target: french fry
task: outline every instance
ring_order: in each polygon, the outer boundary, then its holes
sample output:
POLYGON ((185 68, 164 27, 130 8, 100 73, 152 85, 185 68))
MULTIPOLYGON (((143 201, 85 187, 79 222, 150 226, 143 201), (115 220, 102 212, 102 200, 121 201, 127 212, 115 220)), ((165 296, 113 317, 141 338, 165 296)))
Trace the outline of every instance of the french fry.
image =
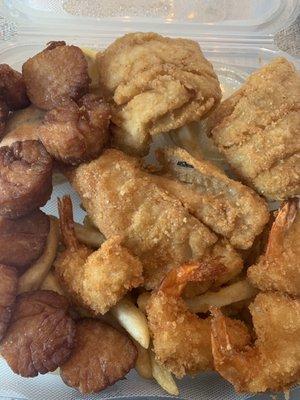
POLYGON ((55 276, 51 270, 50 270, 41 285, 40 288, 44 290, 51 290, 58 293, 62 295, 64 295, 64 292, 60 284, 55 276))
POLYGON ((151 379, 152 377, 152 369, 149 351, 143 347, 136 341, 134 339, 134 342, 137 348, 138 352, 138 356, 136 361, 135 368, 138 373, 142 378, 147 379, 151 379))
POLYGON ((40 258, 20 277, 18 287, 18 293, 22 293, 24 292, 38 289, 44 280, 48 273, 53 263, 56 256, 59 240, 59 231, 57 221, 54 221, 51 217, 50 222, 50 229, 44 251, 40 258))
POLYGON ((146 292, 142 293, 138 296, 137 301, 138 306, 142 312, 146 314, 146 310, 147 304, 150 298, 151 294, 150 292, 146 292))
POLYGON ((153 377, 157 382, 167 393, 171 395, 177 396, 179 395, 179 391, 175 381, 172 375, 165 367, 158 363, 155 359, 154 352, 150 351, 151 364, 152 368, 152 373, 153 377))
POLYGON ((83 225, 76 223, 74 225, 75 229, 75 233, 79 241, 84 244, 88 246, 96 249, 100 247, 103 242, 105 241, 105 237, 104 236, 101 232, 94 228, 89 228, 83 225))
POLYGON ((257 293, 256 289, 245 279, 232 284, 226 287, 222 288, 216 292, 208 292, 202 295, 186 300, 189 308, 193 313, 205 312, 209 311, 210 306, 222 307, 227 305, 251 298, 257 293))
POLYGON ((137 341, 140 345, 146 349, 149 347, 150 335, 148 326, 146 318, 142 311, 135 306, 130 300, 124 298, 113 307, 110 312, 116 319, 123 328, 128 332, 131 337, 137 341))

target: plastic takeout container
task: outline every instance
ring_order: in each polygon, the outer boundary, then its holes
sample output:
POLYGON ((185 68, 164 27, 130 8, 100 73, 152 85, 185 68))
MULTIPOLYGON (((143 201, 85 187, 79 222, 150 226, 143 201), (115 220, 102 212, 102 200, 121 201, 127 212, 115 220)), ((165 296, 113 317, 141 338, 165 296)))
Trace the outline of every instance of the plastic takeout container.
MULTIPOLYGON (((299 68, 300 60, 289 56, 278 49, 274 42, 274 35, 281 29, 290 25, 299 14, 300 2, 296 0, 88 0, 81 1, 74 0, 3 0, 0 9, 0 22, 1 26, 0 55, 1 63, 7 63, 19 70, 26 59, 43 49, 49 40, 64 40, 68 43, 101 50, 106 47, 118 37, 128 32, 141 31, 153 31, 167 36, 191 38, 199 43, 207 58, 212 62, 220 80, 225 95, 239 87, 249 73, 279 55, 287 57, 299 68)), ((50 374, 33 379, 24 379, 12 373, 1 359, 0 364, 0 398, 27 399, 34 400, 75 399, 138 398, 142 399, 168 397, 154 382, 143 380, 134 372, 130 373, 126 380, 121 381, 98 395, 84 396, 65 386, 57 376, 50 374)), ((223 400, 234 400, 245 399, 252 396, 235 394, 230 384, 224 381, 214 373, 207 373, 193 379, 186 378, 178 383, 180 390, 180 399, 223 400)), ((56 186, 52 197, 45 209, 52 214, 56 214, 56 197, 72 190, 66 182, 56 186)), ((76 219, 80 220, 83 216, 76 193, 72 192, 72 198, 75 203, 76 219)), ((290 396, 290 400, 300 399, 300 391, 296 389, 290 396)), ((259 399, 268 399, 270 395, 254 396, 259 399)))

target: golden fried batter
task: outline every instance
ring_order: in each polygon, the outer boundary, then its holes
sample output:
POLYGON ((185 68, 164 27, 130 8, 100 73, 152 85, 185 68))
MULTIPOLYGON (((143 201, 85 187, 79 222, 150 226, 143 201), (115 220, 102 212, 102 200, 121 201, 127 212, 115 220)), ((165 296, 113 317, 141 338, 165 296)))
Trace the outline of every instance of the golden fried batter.
POLYGON ((117 150, 107 150, 98 159, 86 164, 81 165, 69 175, 70 181, 80 196, 83 204, 93 222, 107 238, 117 235, 124 235, 124 244, 143 261, 144 270, 145 286, 149 289, 156 287, 171 268, 189 260, 201 258, 207 249, 217 242, 217 237, 204 225, 187 211, 178 200, 157 185, 151 175, 141 170, 139 161, 117 150))
POLYGON ((247 272, 251 283, 263 291, 274 290, 296 296, 300 296, 300 199, 291 199, 283 205, 276 218, 271 230, 267 247, 266 252, 259 260, 257 264, 250 267, 247 272))
POLYGON ((300 111, 299 107, 300 101, 300 76, 292 64, 283 58, 277 58, 251 75, 240 89, 229 98, 225 100, 209 119, 208 124, 212 130, 212 137, 219 149, 225 156, 233 168, 245 181, 253 186, 260 193, 269 199, 280 200, 300 194, 300 111))
POLYGON ((95 158, 99 154, 108 140, 109 136, 110 107, 103 100, 92 94, 87 94, 81 98, 78 104, 70 100, 67 104, 51 110, 45 116, 43 122, 39 127, 38 132, 39 137, 48 152, 57 160, 67 164, 76 165, 80 163, 95 158))
MULTIPOLYGON (((226 379, 234 385, 236 391, 255 393, 270 390, 281 391, 300 381, 300 300, 291 298, 283 294, 270 292, 259 294, 249 308, 252 316, 256 339, 252 346, 247 328, 240 332, 240 337, 244 336, 244 346, 236 346, 228 334, 228 321, 219 310, 214 310, 212 322, 212 346, 215 369, 226 379)), ((240 325, 241 321, 231 320, 232 327, 240 325)))
POLYGON ((70 198, 66 196, 59 202, 60 222, 62 237, 66 249, 59 254, 54 264, 56 274, 65 288, 76 302, 88 308, 97 314, 104 314, 124 296, 127 292, 143 283, 142 272, 142 265, 138 259, 130 254, 128 250, 121 244, 122 241, 120 237, 114 237, 104 242, 100 249, 93 251, 78 242, 75 234, 72 213, 72 204, 70 198))
POLYGON ((132 33, 119 38, 98 56, 100 83, 112 94, 117 107, 112 119, 115 125, 113 129, 115 137, 115 144, 121 149, 134 154, 147 154, 151 136, 180 127, 189 122, 200 120, 216 107, 221 97, 221 92, 218 80, 211 65, 204 57, 199 46, 196 42, 185 39, 172 39, 153 33, 132 33))
POLYGON ((28 97, 34 105, 42 109, 49 110, 60 105, 67 99, 77 100, 88 91, 90 79, 88 75, 88 66, 82 50, 78 47, 71 45, 66 45, 65 42, 51 42, 47 48, 26 61, 23 65, 22 71, 27 90, 28 97))
POLYGON ((245 249, 249 248, 253 243, 256 236, 260 234, 269 217, 267 205, 256 193, 246 186, 229 178, 221 171, 209 162, 204 160, 198 160, 192 157, 189 153, 182 149, 176 149, 168 148, 158 152, 159 161, 163 164, 163 177, 159 176, 157 181, 162 187, 180 200, 189 211, 201 221, 210 227, 214 232, 227 238, 234 247, 245 249), (176 179, 180 179, 179 183, 176 179))
POLYGON ((156 359, 179 378, 187 374, 195 374, 212 368, 212 356, 210 338, 211 332, 210 323, 210 319, 202 319, 188 310, 188 308, 184 301, 180 298, 183 290, 188 282, 196 281, 200 283, 207 281, 213 282, 216 277, 224 272, 223 266, 206 263, 198 264, 185 264, 170 271, 163 280, 158 290, 153 292, 147 304, 146 308, 149 325, 153 338, 153 346, 156 359))

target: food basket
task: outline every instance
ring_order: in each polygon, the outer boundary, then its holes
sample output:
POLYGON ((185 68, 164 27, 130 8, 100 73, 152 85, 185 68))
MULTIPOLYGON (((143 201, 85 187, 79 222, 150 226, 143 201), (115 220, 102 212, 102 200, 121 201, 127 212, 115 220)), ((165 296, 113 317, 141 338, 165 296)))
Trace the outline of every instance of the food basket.
MULTIPOLYGON (((205 55, 213 64, 220 81, 225 96, 240 86, 249 73, 281 54, 295 63, 298 69, 300 65, 300 60, 281 51, 275 44, 274 39, 275 33, 291 24, 299 14, 300 4, 298 0, 94 0, 77 1, 73 0, 3 0, 1 4, 1 36, 0 47, 1 63, 6 63, 19 70, 26 59, 42 50, 47 42, 54 40, 64 40, 69 44, 75 44, 81 47, 100 50, 106 47, 118 37, 128 32, 141 31, 152 31, 171 37, 185 37, 199 42, 205 55)), ((80 399, 143 399, 172 397, 167 395, 152 381, 143 380, 133 371, 126 378, 97 395, 84 396, 64 384, 54 373, 28 380, 13 374, 0 358, 0 399, 52 400, 57 399, 71 400, 80 399)), ((206 373, 194 378, 186 378, 178 382, 180 390, 180 399, 218 400, 265 399, 271 398, 269 394, 255 396, 235 394, 232 386, 214 373, 206 373)), ((48 214, 57 215, 56 198, 71 192, 76 220, 81 221, 84 215, 78 197, 66 182, 56 183, 51 199, 44 208, 48 214)), ((300 399, 300 390, 296 389, 290 392, 290 400, 300 399)), ((190 135, 183 130, 176 133, 178 141, 182 135, 190 135)), ((223 162, 214 158, 213 154, 208 156, 217 163, 223 162)), ((196 149, 198 144, 194 141, 190 145, 196 149)))

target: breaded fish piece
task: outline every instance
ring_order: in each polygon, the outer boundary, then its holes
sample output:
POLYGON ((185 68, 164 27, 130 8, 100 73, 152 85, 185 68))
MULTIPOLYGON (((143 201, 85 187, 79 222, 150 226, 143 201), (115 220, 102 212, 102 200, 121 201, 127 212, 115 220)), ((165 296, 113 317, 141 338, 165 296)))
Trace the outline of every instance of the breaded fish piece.
POLYGON ((208 124, 213 139, 220 151, 224 154, 236 173, 238 173, 244 181, 251 185, 260 193, 270 200, 280 200, 300 194, 300 76, 293 65, 283 58, 276 58, 267 65, 252 74, 241 88, 222 103, 214 113, 209 117, 208 124))
POLYGON ((252 316, 256 340, 252 345, 248 329, 244 325, 244 332, 240 332, 241 341, 244 341, 244 345, 237 346, 229 336, 228 332, 230 320, 232 329, 241 325, 241 321, 229 319, 223 316, 220 310, 213 310, 212 329, 212 347, 215 369, 226 379, 233 384, 236 391, 252 393, 264 392, 268 390, 283 391, 300 381, 300 298, 292 298, 284 294, 270 292, 258 294, 249 308, 252 316))
POLYGON ((269 237, 266 253, 260 257, 258 263, 250 267, 247 272, 251 283, 263 291, 274 290, 286 293, 295 296, 300 296, 300 199, 291 199, 283 205, 276 218, 272 226, 269 237))
POLYGON ((158 183, 166 190, 178 198, 189 211, 193 215, 212 229, 216 233, 228 239, 232 245, 237 248, 244 249, 251 247, 256 236, 261 233, 269 218, 268 208, 266 202, 251 189, 229 178, 220 170, 208 161, 193 158, 187 151, 179 148, 166 148, 158 152, 158 158, 163 167, 162 172, 163 176, 158 176, 158 183))
POLYGON ((114 124, 115 144, 121 149, 129 153, 142 155, 147 153, 152 136, 180 127, 189 122, 200 120, 218 105, 221 97, 220 85, 212 66, 204 57, 197 42, 185 39, 172 39, 153 33, 132 33, 119 38, 98 56, 100 83, 113 97, 116 104, 116 109, 112 120, 114 124))
POLYGON ((122 244, 122 238, 115 236, 104 242, 100 248, 94 252, 86 246, 79 243, 75 233, 72 212, 72 204, 69 196, 65 196, 59 203, 60 225, 65 250, 58 255, 54 263, 55 273, 64 288, 72 298, 74 302, 89 309, 96 314, 104 314, 124 296, 127 292, 143 283, 142 268, 141 262, 128 251, 122 244))
MULTIPOLYGON (((192 215, 188 211, 175 196, 171 195, 158 184, 154 176, 142 170, 140 166, 140 161, 117 150, 110 149, 105 151, 98 159, 86 164, 81 165, 69 175, 69 179, 81 198, 83 204, 93 222, 107 238, 117 235, 124 235, 124 244, 142 260, 144 268, 145 288, 151 289, 157 286, 168 271, 172 268, 190 260, 198 260, 214 251, 214 245, 219 244, 218 237, 207 227, 192 215)), ((231 247, 230 253, 236 254, 231 247)), ((237 269, 241 269, 241 260, 237 269)))

